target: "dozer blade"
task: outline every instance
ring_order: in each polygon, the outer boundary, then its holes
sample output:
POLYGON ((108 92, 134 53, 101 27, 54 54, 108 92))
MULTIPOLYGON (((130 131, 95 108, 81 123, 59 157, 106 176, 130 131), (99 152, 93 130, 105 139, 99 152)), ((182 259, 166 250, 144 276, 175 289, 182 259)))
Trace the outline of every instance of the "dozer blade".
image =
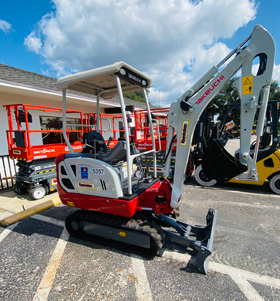
POLYGON ((197 267, 197 271, 204 274, 207 274, 210 257, 212 251, 214 238, 215 228, 217 216, 217 211, 214 209, 209 209, 208 213, 206 217, 207 226, 194 226, 181 222, 162 214, 153 216, 157 219, 163 222, 168 226, 174 228, 178 233, 173 232, 163 229, 167 238, 174 242, 185 246, 191 248, 197 252, 196 261, 197 267))

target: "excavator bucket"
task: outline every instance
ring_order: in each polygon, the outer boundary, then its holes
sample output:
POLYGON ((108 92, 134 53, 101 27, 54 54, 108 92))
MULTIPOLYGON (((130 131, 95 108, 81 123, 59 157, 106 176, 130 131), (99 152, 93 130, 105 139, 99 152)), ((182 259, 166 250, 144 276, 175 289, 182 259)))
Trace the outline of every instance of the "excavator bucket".
POLYGON ((217 215, 217 211, 214 209, 209 209, 208 213, 206 217, 206 226, 193 226, 176 220, 165 215, 160 215, 154 216, 158 219, 163 222, 168 226, 176 230, 177 233, 173 232, 163 229, 165 233, 166 238, 168 238, 173 242, 183 245, 192 249, 197 253, 196 257, 196 261, 197 271, 204 274, 207 274, 209 261, 213 246, 214 237, 217 215))

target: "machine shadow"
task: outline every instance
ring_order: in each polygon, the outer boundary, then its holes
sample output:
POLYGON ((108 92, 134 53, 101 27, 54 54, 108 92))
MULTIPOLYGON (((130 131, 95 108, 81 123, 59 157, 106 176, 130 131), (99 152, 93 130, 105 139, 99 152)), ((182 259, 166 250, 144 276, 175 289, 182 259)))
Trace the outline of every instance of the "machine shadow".
MULTIPOLYGON (((189 273, 195 273, 199 274, 196 268, 196 261, 195 257, 196 255, 195 251, 176 243, 172 242, 167 238, 165 242, 161 251, 159 255, 147 258, 136 253, 128 252, 123 250, 116 247, 110 246, 103 244, 94 242, 89 240, 85 240, 70 236, 68 242, 96 250, 104 250, 112 252, 127 257, 136 257, 141 259, 146 262, 151 262, 157 258, 164 257, 164 251, 175 252, 179 254, 186 254, 186 260, 188 260, 185 267, 180 266, 180 270, 189 273), (189 255, 191 257, 189 260, 189 255)), ((50 222, 38 219, 31 216, 20 222, 12 231, 16 233, 30 237, 34 235, 42 235, 50 237, 56 239, 60 239, 63 229, 62 225, 57 225, 50 222)), ((38 214, 47 217, 60 221, 64 221, 67 215, 68 215, 77 209, 62 205, 58 205, 60 206, 50 208, 38 214)), ((6 229, 5 226, 0 225, 0 229, 6 229)))

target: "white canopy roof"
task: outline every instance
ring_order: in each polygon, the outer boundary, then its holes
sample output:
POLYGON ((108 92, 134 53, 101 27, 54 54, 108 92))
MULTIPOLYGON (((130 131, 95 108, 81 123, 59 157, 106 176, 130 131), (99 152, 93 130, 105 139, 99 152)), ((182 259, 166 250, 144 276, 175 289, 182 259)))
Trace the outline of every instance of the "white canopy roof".
POLYGON ((97 95, 99 94, 103 99, 109 99, 113 97, 118 94, 117 85, 115 77, 115 73, 119 76, 122 88, 124 93, 135 91, 142 89, 142 87, 147 88, 151 87, 151 79, 136 69, 127 64, 123 62, 116 62, 114 64, 90 70, 66 76, 58 79, 55 85, 58 89, 67 89, 88 94, 97 95))

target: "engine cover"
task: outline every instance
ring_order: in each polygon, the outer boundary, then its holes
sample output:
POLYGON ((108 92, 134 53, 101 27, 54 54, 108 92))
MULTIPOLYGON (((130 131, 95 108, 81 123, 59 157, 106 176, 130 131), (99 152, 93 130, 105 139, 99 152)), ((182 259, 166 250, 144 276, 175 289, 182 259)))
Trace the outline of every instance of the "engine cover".
POLYGON ((80 156, 67 158, 66 155, 64 160, 59 162, 57 171, 58 179, 62 188, 67 192, 72 193, 91 195, 103 197, 118 198, 123 196, 123 193, 120 176, 117 170, 112 166, 102 161, 91 158, 88 158, 80 156))

